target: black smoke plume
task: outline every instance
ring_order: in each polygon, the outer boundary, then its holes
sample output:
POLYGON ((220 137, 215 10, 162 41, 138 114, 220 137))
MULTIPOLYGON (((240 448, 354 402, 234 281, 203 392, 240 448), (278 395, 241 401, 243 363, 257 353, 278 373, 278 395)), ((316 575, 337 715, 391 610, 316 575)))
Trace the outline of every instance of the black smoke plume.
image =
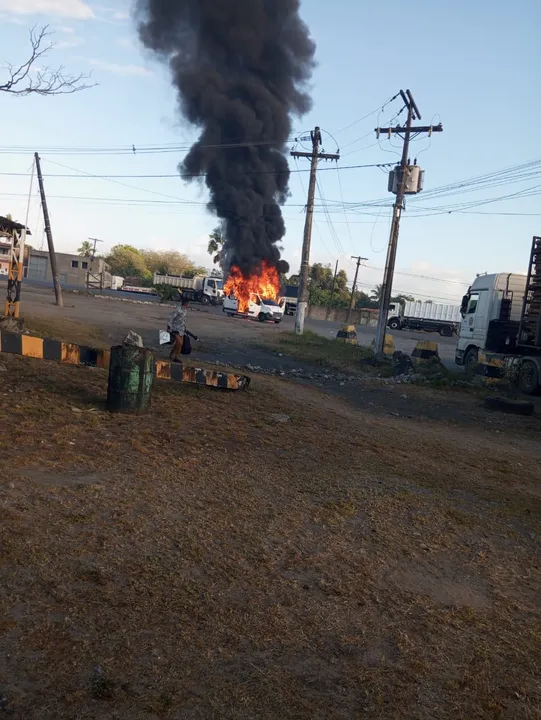
POLYGON ((315 46, 299 14, 299 0, 136 0, 136 16, 139 21, 139 35, 143 44, 169 63, 183 116, 202 132, 178 169, 188 179, 205 176, 210 195, 209 209, 224 221, 226 240, 223 254, 227 266, 238 265, 244 274, 250 274, 264 261, 287 273, 287 263, 281 260, 277 244, 286 232, 280 207, 288 196, 289 169, 284 153, 291 130, 291 117, 304 115, 312 105, 305 89, 314 65, 315 46))

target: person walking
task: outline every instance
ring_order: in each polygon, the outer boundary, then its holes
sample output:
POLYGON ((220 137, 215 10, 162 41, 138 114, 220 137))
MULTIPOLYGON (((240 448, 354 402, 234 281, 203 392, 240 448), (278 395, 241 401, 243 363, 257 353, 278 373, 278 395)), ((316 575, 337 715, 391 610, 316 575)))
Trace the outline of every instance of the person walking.
POLYGON ((182 351, 184 337, 186 330, 186 315, 189 304, 187 299, 181 299, 181 305, 175 309, 170 318, 168 324, 168 330, 173 338, 173 343, 170 355, 171 362, 181 362, 180 356, 182 351))

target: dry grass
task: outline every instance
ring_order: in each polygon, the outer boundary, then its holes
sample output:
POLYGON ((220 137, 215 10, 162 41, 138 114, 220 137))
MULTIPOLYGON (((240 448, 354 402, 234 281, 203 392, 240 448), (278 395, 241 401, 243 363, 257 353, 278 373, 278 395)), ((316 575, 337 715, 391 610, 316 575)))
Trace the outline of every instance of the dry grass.
POLYGON ((371 351, 363 346, 347 344, 338 340, 330 340, 311 331, 305 331, 302 336, 284 332, 267 339, 263 345, 284 353, 291 357, 330 369, 345 372, 366 374, 367 369, 360 364, 362 359, 366 359, 372 355, 371 351))
POLYGON ((54 318, 33 314, 25 314, 24 319, 24 329, 34 335, 41 337, 64 341, 88 346, 98 348, 106 347, 103 331, 98 327, 67 318, 54 318))
POLYGON ((156 386, 152 413, 145 417, 114 417, 103 410, 106 373, 3 355, 8 372, 0 374, 2 491, 0 602, 2 661, 0 695, 15 717, 27 720, 169 719, 324 719, 429 720, 539 718, 541 710, 539 683, 541 630, 539 556, 541 504, 538 442, 510 433, 505 443, 496 435, 436 423, 426 424, 349 412, 338 402, 307 389, 272 379, 257 379, 249 392, 231 394, 164 383, 156 386), (287 413, 291 421, 274 426, 270 413, 287 413))

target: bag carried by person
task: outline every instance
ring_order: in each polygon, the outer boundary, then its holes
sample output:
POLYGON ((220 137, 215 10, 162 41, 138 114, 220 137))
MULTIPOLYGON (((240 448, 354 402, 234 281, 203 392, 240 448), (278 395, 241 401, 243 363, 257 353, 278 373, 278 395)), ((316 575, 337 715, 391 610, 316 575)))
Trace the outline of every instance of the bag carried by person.
POLYGON ((183 337, 183 343, 181 351, 181 354, 186 355, 188 355, 192 353, 192 347, 191 343, 190 336, 189 334, 185 333, 183 337))

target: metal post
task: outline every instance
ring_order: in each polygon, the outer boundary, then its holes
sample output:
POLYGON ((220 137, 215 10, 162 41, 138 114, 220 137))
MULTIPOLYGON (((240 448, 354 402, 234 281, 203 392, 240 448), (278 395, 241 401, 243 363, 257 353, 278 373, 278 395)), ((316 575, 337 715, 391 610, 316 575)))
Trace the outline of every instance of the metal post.
POLYGON ((48 210, 44 187, 39 156, 37 152, 35 154, 35 160, 38 180, 40 191, 44 220, 44 227, 47 238, 52 276, 55 293, 56 305, 63 307, 62 289, 60 285, 53 239, 48 210))

